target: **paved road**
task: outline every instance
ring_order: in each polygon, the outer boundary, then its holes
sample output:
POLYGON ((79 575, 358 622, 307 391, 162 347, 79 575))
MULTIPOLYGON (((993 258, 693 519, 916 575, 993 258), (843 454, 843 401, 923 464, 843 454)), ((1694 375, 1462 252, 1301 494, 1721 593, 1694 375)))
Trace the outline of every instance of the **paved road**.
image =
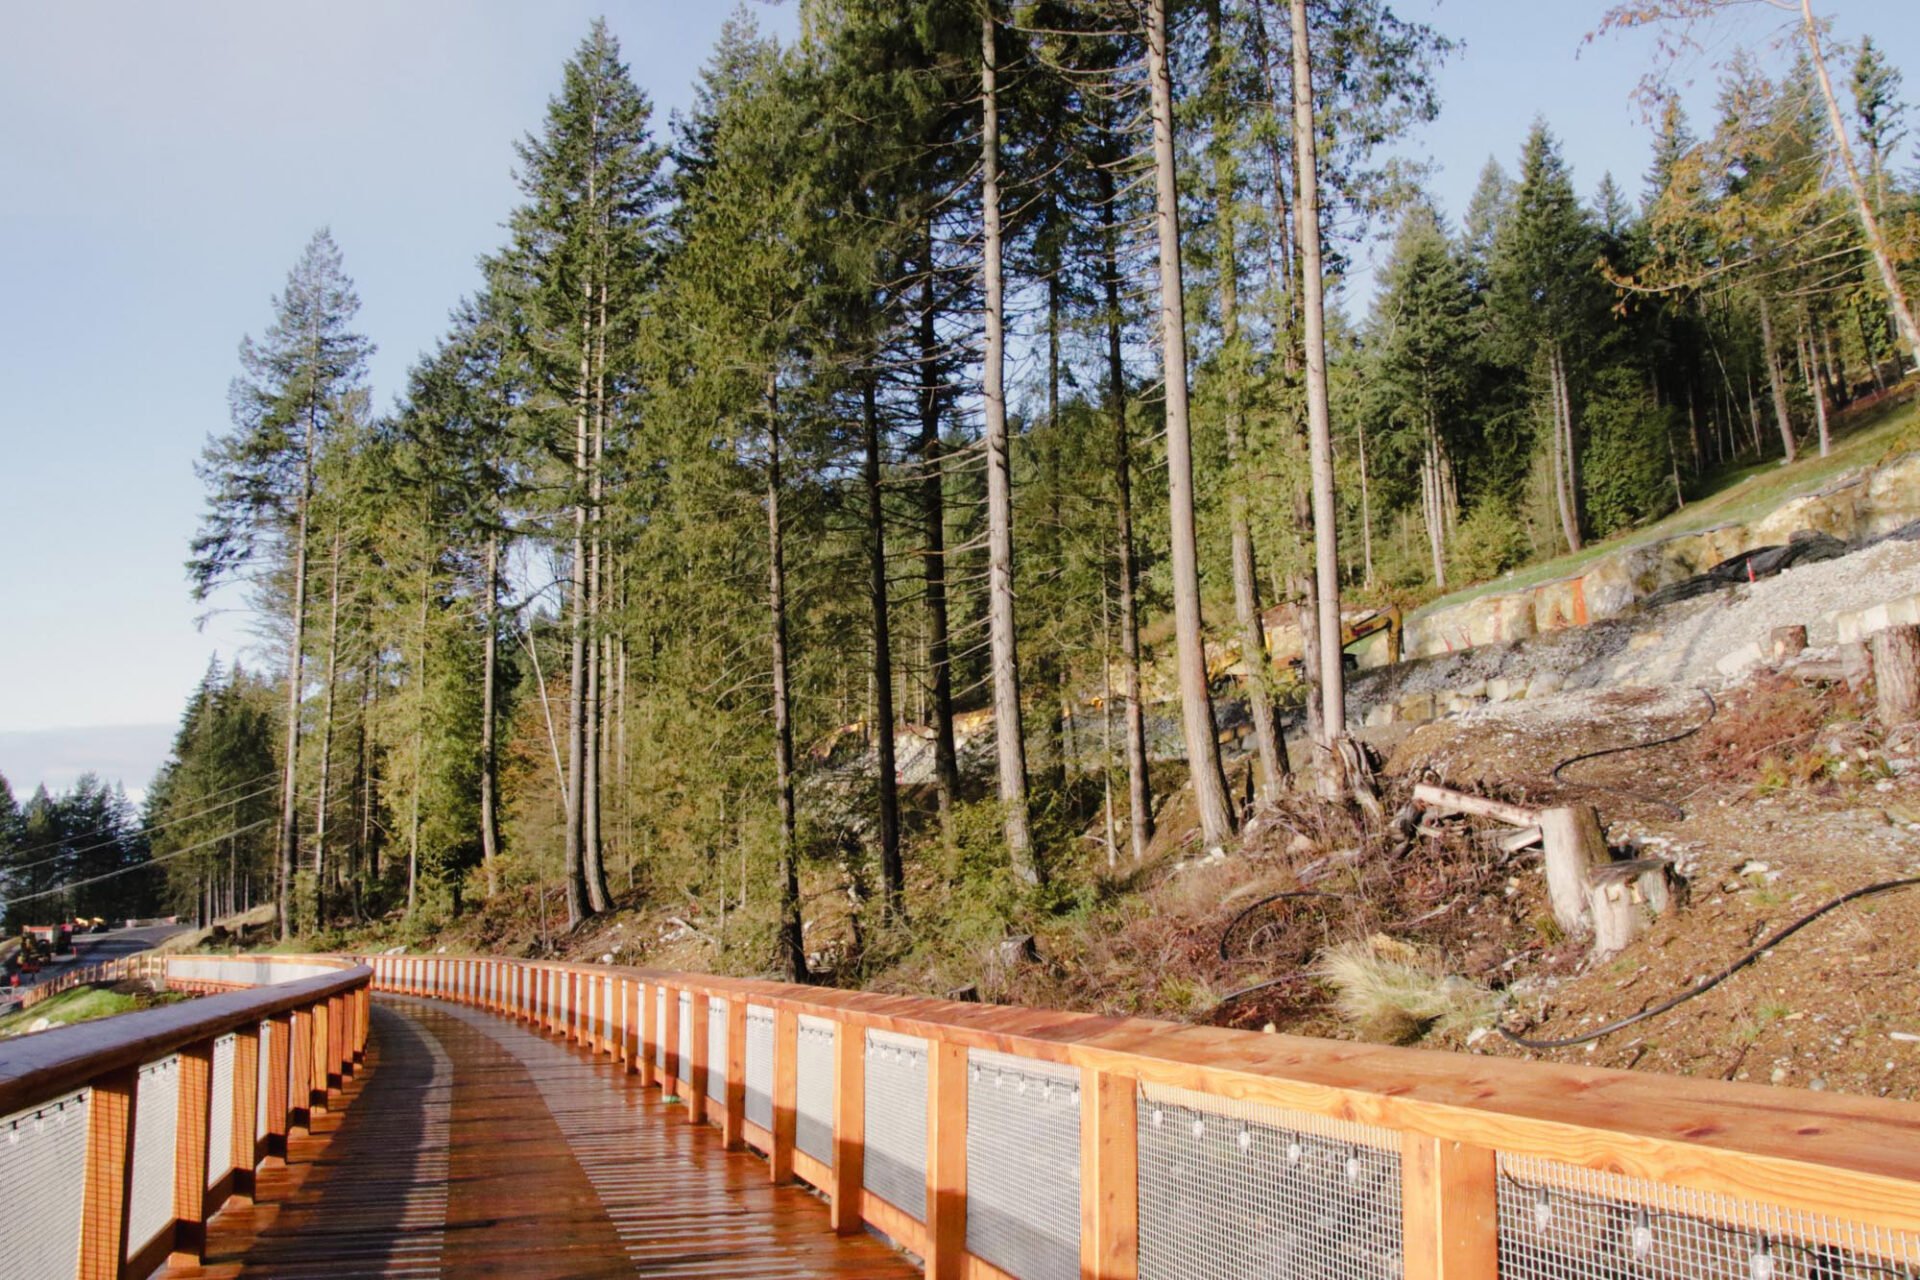
MULTIPOLYGON (((191 925, 159 925, 140 928, 113 930, 97 934, 78 935, 75 940, 76 953, 73 957, 46 964, 38 975, 24 975, 22 989, 51 979, 72 968, 99 963, 148 950, 168 938, 191 929, 191 925)), ((0 1013, 13 1006, 12 992, 0 991, 0 1013)))

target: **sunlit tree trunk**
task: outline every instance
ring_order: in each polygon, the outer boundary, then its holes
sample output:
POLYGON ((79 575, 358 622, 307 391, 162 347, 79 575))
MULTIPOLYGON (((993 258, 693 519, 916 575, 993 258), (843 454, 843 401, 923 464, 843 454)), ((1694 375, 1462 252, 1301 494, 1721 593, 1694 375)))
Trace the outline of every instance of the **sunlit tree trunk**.
POLYGON ((1195 503, 1186 359, 1186 345, 1171 77, 1167 39, 1165 0, 1147 0, 1147 40, 1156 185, 1156 227, 1159 253, 1160 305, 1165 391, 1172 592, 1175 612, 1176 661, 1182 708, 1182 724, 1194 797, 1204 842, 1213 847, 1232 836, 1233 822, 1224 779, 1207 676, 1199 586, 1194 507, 1195 503))
POLYGON ((998 165, 999 136, 994 12, 989 2, 982 14, 982 177, 984 316, 983 397, 985 414, 988 523, 990 665, 1003 827, 1013 871, 1026 882, 1038 882, 1040 875, 1031 850, 1026 767, 1019 688, 1013 594, 1011 477, 1004 388, 1004 343, 998 165))

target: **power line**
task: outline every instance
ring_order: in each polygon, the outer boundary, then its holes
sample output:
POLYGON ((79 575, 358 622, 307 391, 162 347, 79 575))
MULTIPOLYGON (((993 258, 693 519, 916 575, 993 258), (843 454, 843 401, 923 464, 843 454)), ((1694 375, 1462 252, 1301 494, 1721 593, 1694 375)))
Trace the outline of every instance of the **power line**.
MULTIPOLYGON (((37 845, 11 851, 14 854, 29 854, 61 846, 69 839, 103 832, 105 827, 96 827, 88 830, 74 833, 64 837, 37 845)), ((203 800, 242 788, 255 785, 265 780, 277 778, 280 772, 278 767, 253 778, 227 786, 210 793, 203 800)))
POLYGON ((268 817, 229 831, 211 839, 158 857, 152 857, 137 864, 31 894, 13 896, 6 900, 8 906, 64 894, 73 890, 120 876, 147 869, 164 862, 222 843, 232 837, 277 821, 277 817, 268 817))
MULTIPOLYGON (((0 872, 14 874, 30 870, 74 856, 95 851, 200 817, 219 809, 228 808, 277 790, 279 785, 277 780, 246 794, 212 804, 203 809, 178 816, 88 845, 67 849, 58 854, 29 863, 19 864, 0 864, 0 872)), ((51 848, 56 845, 40 845, 39 849, 51 848)), ((276 772, 262 777, 275 777, 276 772)))

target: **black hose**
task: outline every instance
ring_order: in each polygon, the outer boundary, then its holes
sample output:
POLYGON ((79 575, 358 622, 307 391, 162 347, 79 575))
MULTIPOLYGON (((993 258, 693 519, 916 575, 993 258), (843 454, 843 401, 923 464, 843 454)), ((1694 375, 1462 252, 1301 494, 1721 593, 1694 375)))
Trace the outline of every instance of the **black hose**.
POLYGON ((1231 962, 1229 945, 1235 931, 1254 911, 1273 902, 1288 899, 1315 897, 1324 898, 1345 898, 1353 895, 1334 892, 1305 890, 1279 892, 1260 899, 1243 909, 1223 929, 1219 940, 1218 951, 1220 959, 1225 962, 1231 962))
POLYGON ((1574 1047, 1596 1040, 1669 1011, 1718 985, 1757 960, 1767 951, 1819 918, 1847 903, 1870 896, 1920 885, 1920 876, 1876 883, 1857 889, 1832 900, 1795 920, 1713 976, 1701 980, 1693 987, 1653 1007, 1578 1036, 1548 1040, 1536 1040, 1520 1036, 1502 1027, 1496 1027, 1506 1040, 1526 1048, 1540 1050, 1574 1047))
MULTIPOLYGON (((1574 764, 1613 754, 1650 749, 1679 742, 1697 734, 1713 721, 1717 714, 1717 703, 1709 691, 1704 688, 1697 690, 1707 702, 1707 714, 1700 722, 1679 733, 1651 740, 1598 749, 1571 756, 1557 763, 1549 775, 1556 783, 1566 783, 1561 772, 1574 764)), ((1686 810, 1663 798, 1601 786, 1601 790, 1607 790, 1667 809, 1679 820, 1685 820, 1686 810)))

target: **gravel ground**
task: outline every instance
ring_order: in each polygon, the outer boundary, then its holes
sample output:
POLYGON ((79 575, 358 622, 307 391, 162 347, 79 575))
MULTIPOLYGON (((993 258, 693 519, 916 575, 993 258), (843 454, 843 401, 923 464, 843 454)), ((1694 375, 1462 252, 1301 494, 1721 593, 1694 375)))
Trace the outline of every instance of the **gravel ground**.
POLYGON ((1728 653, 1765 638, 1773 627, 1806 623, 1811 647, 1830 647, 1836 643, 1834 615, 1920 593, 1920 542, 1886 541, 1831 561, 1806 564, 1699 602, 1687 602, 1649 615, 1628 651, 1609 673, 1614 681, 1647 685, 1721 683, 1722 677, 1715 664, 1728 653))
POLYGON ((1834 616, 1920 593, 1920 541, 1889 540, 1836 559, 1797 566, 1775 576, 1655 610, 1643 611, 1506 645, 1485 646, 1363 672, 1352 681, 1351 700, 1361 716, 1369 706, 1415 693, 1456 690, 1496 678, 1528 680, 1541 676, 1557 677, 1566 692, 1602 688, 1722 685, 1727 681, 1715 665, 1728 653, 1765 638, 1773 627, 1798 623, 1808 625, 1810 646, 1823 649, 1836 643, 1834 616))

